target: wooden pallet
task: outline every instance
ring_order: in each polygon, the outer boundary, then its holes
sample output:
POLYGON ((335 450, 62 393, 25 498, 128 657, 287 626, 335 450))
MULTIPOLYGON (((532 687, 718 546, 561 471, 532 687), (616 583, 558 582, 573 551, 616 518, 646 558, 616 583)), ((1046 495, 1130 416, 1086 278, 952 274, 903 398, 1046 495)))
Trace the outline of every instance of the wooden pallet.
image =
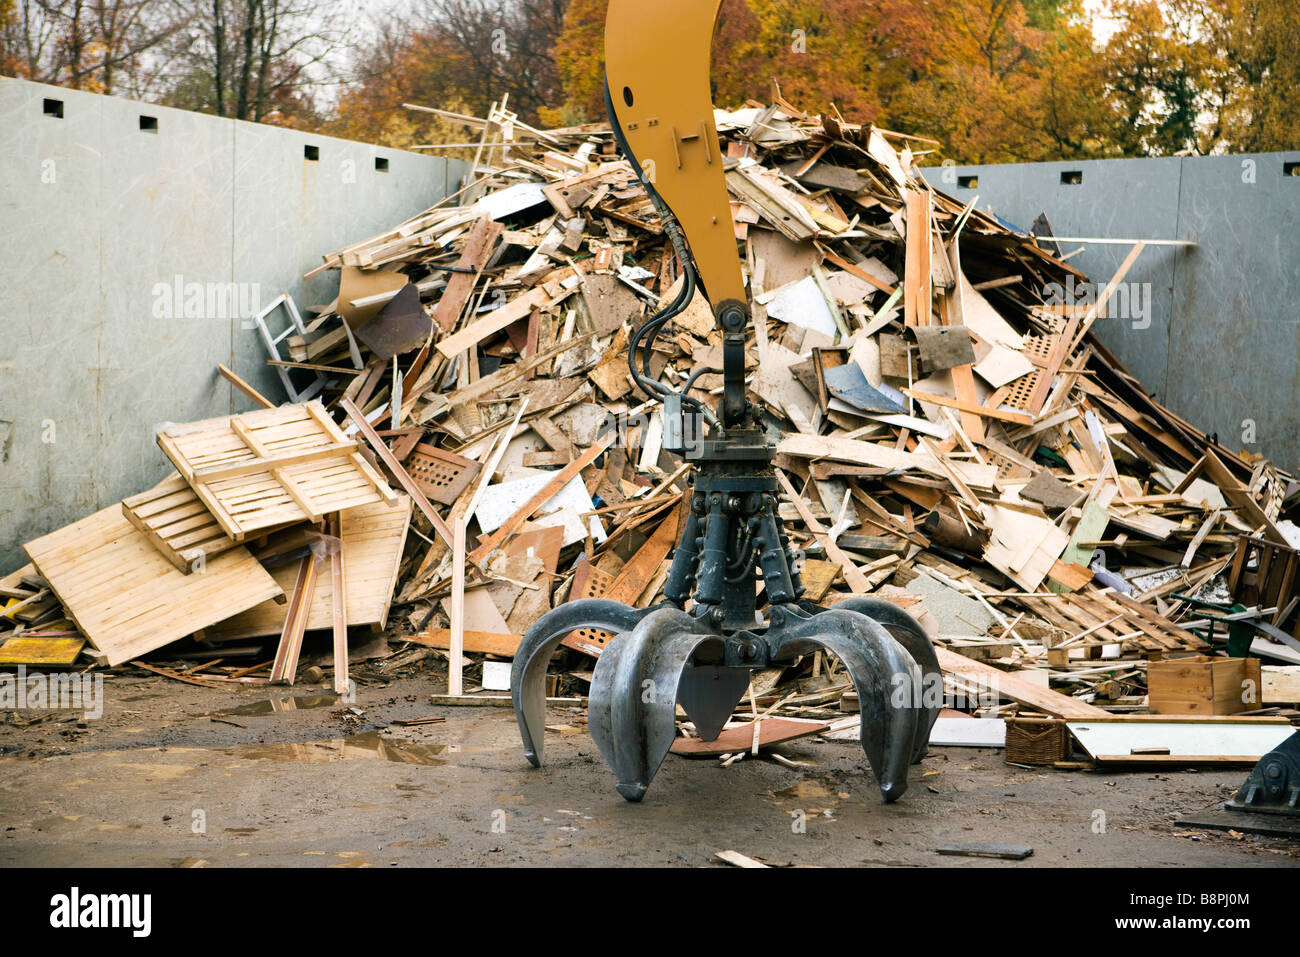
POLYGON ((245 610, 284 595, 282 589, 246 548, 236 548, 210 559, 202 573, 187 575, 178 570, 123 514, 120 505, 114 505, 25 545, 25 551, 79 628, 111 666, 126 662, 245 610))
MULTIPOLYGON (((346 564, 346 612, 348 625, 385 625, 403 551, 412 510, 411 498, 402 495, 392 509, 381 502, 344 511, 341 517, 341 532, 346 564)), ((268 602, 232 617, 207 632, 209 640, 222 641, 281 634, 288 614, 288 605, 268 602)), ((334 621, 332 577, 327 566, 314 584, 305 630, 332 630, 334 621)), ((293 593, 299 562, 291 561, 274 566, 269 572, 287 595, 293 593)))
POLYGON ((249 534, 305 520, 318 524, 329 513, 378 502, 395 503, 397 496, 358 451, 357 445, 333 422, 318 401, 168 427, 157 434, 158 443, 225 533, 236 541, 243 541, 249 534))
POLYGON ((220 526, 196 493, 178 473, 173 473, 153 488, 124 500, 121 506, 124 515, 177 569, 187 574, 197 568, 203 568, 209 559, 239 546, 220 526))

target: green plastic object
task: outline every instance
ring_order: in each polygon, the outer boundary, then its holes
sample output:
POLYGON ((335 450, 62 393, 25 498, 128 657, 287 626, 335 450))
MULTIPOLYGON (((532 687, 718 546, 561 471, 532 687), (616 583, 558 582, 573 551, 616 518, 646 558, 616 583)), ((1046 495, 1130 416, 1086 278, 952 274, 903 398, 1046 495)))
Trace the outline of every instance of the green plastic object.
MULTIPOLYGON (((1255 630, 1241 621, 1225 620, 1206 613, 1206 618, 1212 622, 1208 638, 1213 646, 1214 640, 1214 622, 1218 621, 1227 625, 1228 636, 1226 644, 1226 648, 1230 657, 1239 658, 1249 657, 1255 630)), ((1183 601, 1200 610, 1208 610, 1219 611, 1225 615, 1238 614, 1247 610, 1246 606, 1236 603, 1230 605, 1210 602, 1174 592, 1170 597, 1176 600, 1183 601)))

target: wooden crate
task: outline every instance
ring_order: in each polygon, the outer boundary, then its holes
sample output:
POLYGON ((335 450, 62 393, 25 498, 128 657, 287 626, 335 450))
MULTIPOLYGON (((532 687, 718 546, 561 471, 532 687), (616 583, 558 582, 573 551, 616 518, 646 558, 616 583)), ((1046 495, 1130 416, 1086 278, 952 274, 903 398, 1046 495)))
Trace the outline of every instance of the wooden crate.
POLYGON ((1300 595, 1300 553, 1277 543, 1264 539, 1244 535, 1239 537, 1236 550, 1229 569, 1228 588, 1234 600, 1246 606, 1274 607, 1278 609, 1269 622, 1300 637, 1300 615, 1292 604, 1292 599, 1300 595))
POLYGON ((1261 682, 1259 659, 1195 657, 1149 662, 1147 675, 1150 711, 1160 714, 1209 715, 1229 715, 1260 708, 1261 682), (1248 681, 1253 682, 1251 695, 1244 695, 1248 681))
POLYGON ((1004 760, 1008 763, 1034 765, 1048 765, 1069 759, 1071 751, 1069 734, 1063 719, 1037 715, 1016 715, 1006 717, 1006 735, 1004 753, 1004 760))

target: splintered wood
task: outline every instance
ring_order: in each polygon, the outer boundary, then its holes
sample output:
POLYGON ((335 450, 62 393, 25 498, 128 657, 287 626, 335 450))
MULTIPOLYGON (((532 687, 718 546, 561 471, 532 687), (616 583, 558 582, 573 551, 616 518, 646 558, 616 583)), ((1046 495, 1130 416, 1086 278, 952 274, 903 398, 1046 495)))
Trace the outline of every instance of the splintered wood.
POLYGON ((316 401, 302 405, 267 410, 165 428, 158 433, 158 443, 227 535, 239 542, 252 533, 299 521, 321 522, 326 514, 376 502, 394 503, 396 495, 358 452, 355 441, 349 440, 316 401))

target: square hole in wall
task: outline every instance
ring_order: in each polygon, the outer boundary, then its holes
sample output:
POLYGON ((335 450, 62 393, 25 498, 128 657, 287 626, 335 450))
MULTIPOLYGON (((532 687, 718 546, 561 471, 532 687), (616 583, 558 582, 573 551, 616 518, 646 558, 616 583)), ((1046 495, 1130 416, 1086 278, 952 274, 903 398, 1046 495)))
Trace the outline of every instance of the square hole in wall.
POLYGON ((1060 183, 1063 185, 1081 185, 1083 181, 1083 172, 1078 170, 1064 171, 1060 173, 1060 183))
POLYGON ((57 118, 64 118, 64 103, 61 99, 45 98, 43 101, 43 109, 44 115, 57 118))
POLYGON ((970 176, 959 176, 957 179, 957 187, 963 189, 973 189, 978 188, 979 182, 978 176, 972 175, 970 176))
POLYGON ((144 132, 157 133, 159 128, 158 118, 153 116, 143 115, 139 115, 139 129, 144 132))
POLYGON ((1300 161, 1284 161, 1283 166, 1283 172, 1284 176, 1293 177, 1300 177, 1300 161))
POLYGON ((318 146, 310 145, 304 145, 304 156, 306 160, 313 161, 319 161, 320 157, 320 150, 318 146))
POLYGON ((389 159, 384 157, 375 157, 374 164, 376 171, 383 172, 389 172, 389 159))

